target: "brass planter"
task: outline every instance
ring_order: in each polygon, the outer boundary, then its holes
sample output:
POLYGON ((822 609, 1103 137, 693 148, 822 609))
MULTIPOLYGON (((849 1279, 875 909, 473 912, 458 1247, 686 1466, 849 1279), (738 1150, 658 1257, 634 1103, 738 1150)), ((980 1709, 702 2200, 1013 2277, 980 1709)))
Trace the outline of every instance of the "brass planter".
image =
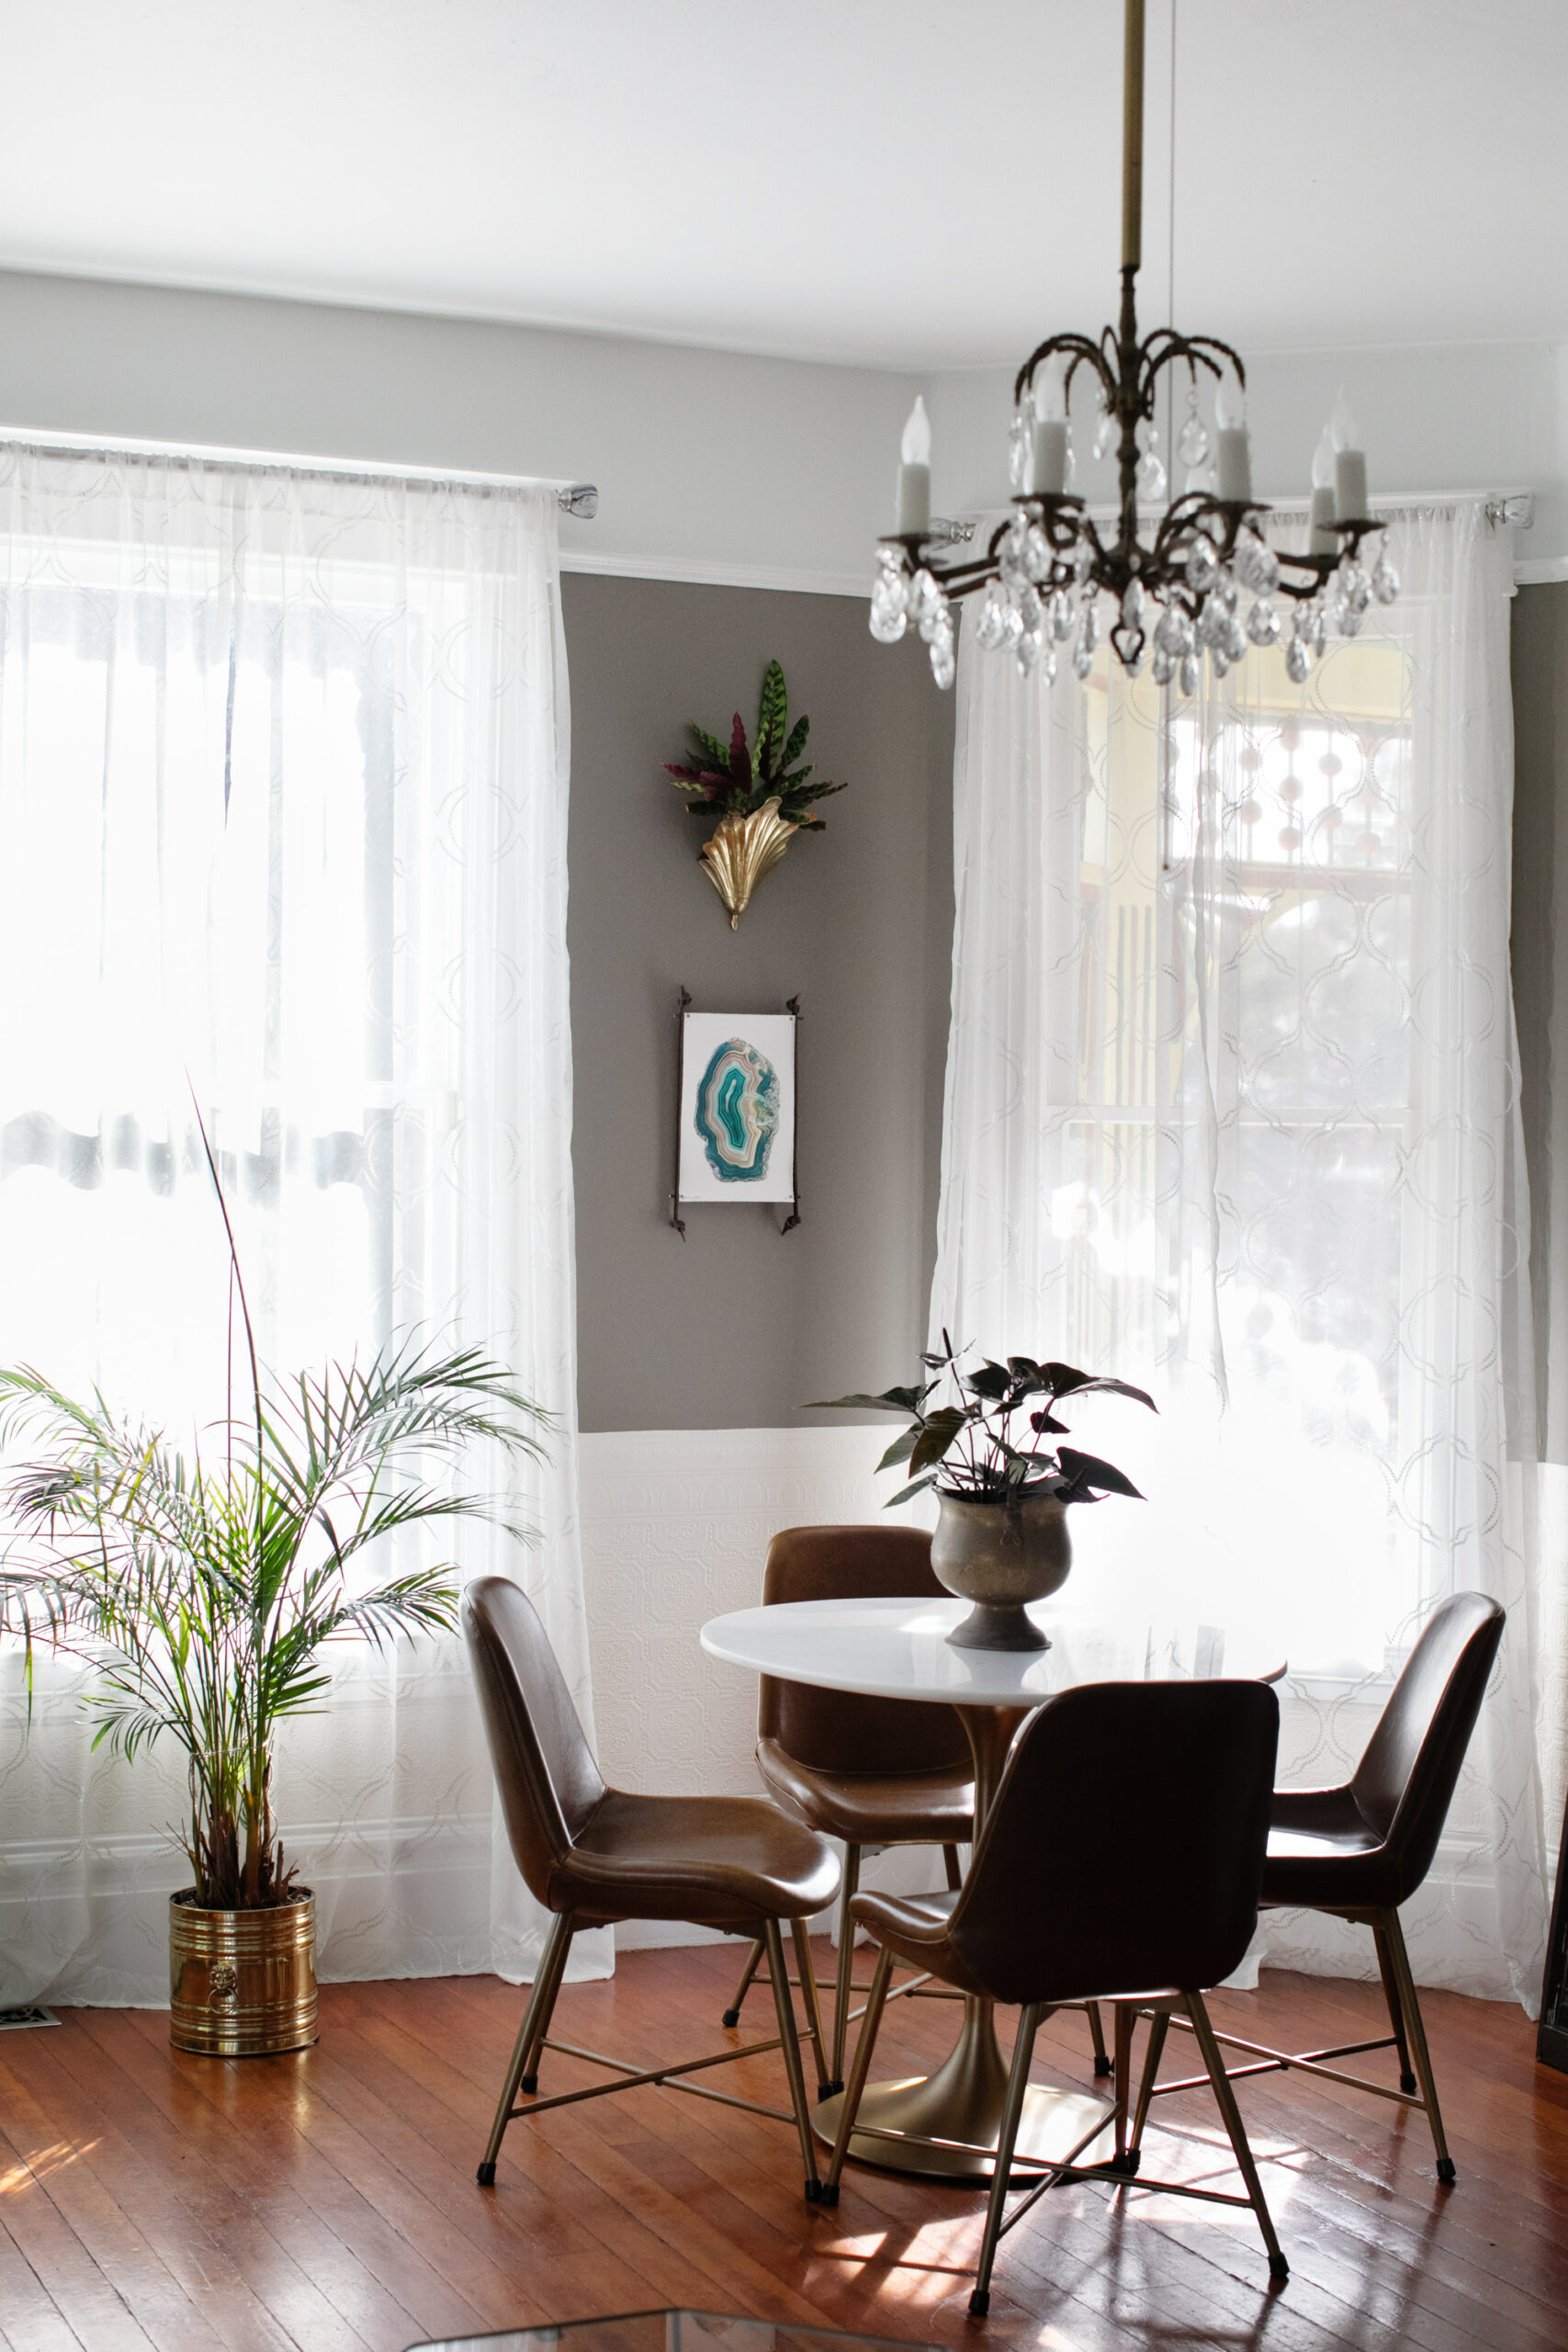
POLYGON ((221 2057, 265 2056, 309 2046, 318 2039, 314 1899, 309 1892, 294 1902, 266 1909, 232 1911, 197 1907, 191 1889, 174 1895, 170 1901, 171 2045, 180 2052, 221 2057))
POLYGON ((940 1518, 931 1544, 931 1566, 941 1583, 952 1593, 975 1603, 970 1613, 946 1638, 954 1646, 1015 1651, 1049 1648, 1049 1641, 1027 1615, 1025 1603, 1048 1597, 1064 1584, 1071 1567, 1071 1548, 1065 1507, 1055 1494, 1040 1495, 1011 1505, 968 1499, 939 1490, 940 1518))
POLYGON ((726 815, 699 854, 699 862, 730 912, 731 929, 738 930, 739 922, 757 884, 781 859, 798 827, 779 816, 780 798, 773 796, 749 815, 726 815))

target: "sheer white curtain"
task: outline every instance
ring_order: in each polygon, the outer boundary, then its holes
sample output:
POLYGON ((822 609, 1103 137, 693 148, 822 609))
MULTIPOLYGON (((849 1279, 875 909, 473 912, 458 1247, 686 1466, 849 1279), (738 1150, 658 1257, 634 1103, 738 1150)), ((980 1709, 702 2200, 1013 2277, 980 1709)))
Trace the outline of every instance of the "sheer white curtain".
MULTIPOLYGON (((570 1045, 565 927, 569 718, 552 493, 8 447, 0 458, 0 1353, 187 1434, 225 1409, 225 1245, 192 1114, 198 1101, 221 1162, 265 1360, 285 1373, 416 1330, 484 1345, 559 1419, 547 1471, 472 1460, 465 1482, 511 1498, 542 1535, 534 1552, 480 1527, 450 1539, 462 1573, 513 1574, 535 1595, 592 1736, 577 1529, 570 1045)), ((276 1794, 286 1847, 317 1893, 324 1976, 532 1969, 541 1927, 494 1830, 490 1770, 459 1639, 339 1652, 329 1706, 285 1733, 276 1794)), ((184 1879, 166 1831, 184 1813, 183 1774, 173 1750, 130 1767, 90 1750, 73 1670, 44 1666, 28 1730, 17 1655, 0 1657, 0 1999, 167 2000, 165 1895, 184 1879)))
MULTIPOLYGON (((955 826, 957 921, 933 1332, 1113 1372, 1156 1391, 1160 1421, 1106 1400, 1074 1419, 1150 1496, 1075 1513, 1076 1600, 1175 1623, 1206 1621, 1289 1658, 1281 1772, 1297 1782, 1325 1782, 1351 1766, 1426 1611, 1452 1589, 1485 1589, 1509 1610, 1506 1639, 1438 1865, 1405 1924, 1422 1979, 1535 2004, 1545 1929, 1541 1791, 1562 1800, 1540 1613, 1525 1182, 1507 960, 1512 741, 1508 673, 1509 548, 1476 503, 1403 515, 1389 534, 1404 594, 1294 688, 1278 653, 1257 654, 1192 707, 1106 669, 1046 686, 966 643, 960 662, 955 826)), ((1331 1973, 1371 1973, 1370 1946, 1338 1923, 1278 1914, 1261 1930, 1264 1956, 1331 1973)))

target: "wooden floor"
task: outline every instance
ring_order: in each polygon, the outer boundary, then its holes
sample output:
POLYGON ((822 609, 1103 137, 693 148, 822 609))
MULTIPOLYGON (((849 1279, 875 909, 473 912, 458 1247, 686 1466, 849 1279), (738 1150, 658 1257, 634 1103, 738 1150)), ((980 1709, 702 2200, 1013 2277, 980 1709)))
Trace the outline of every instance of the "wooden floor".
MULTIPOLYGON (((1568 2078, 1533 2064, 1533 2031, 1517 2008, 1432 1994, 1426 2011, 1460 2181, 1438 2188, 1422 2119, 1293 2075, 1262 2077, 1240 2093, 1292 2276, 1274 2292, 1250 2214, 1093 2184, 1055 2191, 1002 2245, 988 2324, 965 2318, 981 2197, 851 2168, 836 2212, 806 2207, 793 2137, 784 2126, 654 2088, 513 2126, 491 2193, 473 2180, 495 2089, 519 2017, 520 1994, 488 1978, 336 1986, 323 1991, 319 2047, 288 2059, 226 2064, 171 2056, 164 2015, 105 2009, 65 2012, 61 2029, 0 2034, 0 2341, 20 2352, 227 2346, 333 2352, 671 2303, 954 2344, 1039 2346, 1052 2352, 1208 2346, 1296 2352, 1407 2344, 1436 2352, 1568 2346, 1568 2078)), ((715 2046, 738 1947, 632 1954, 613 1984, 567 1988, 556 2030, 648 2063, 715 2046)), ((1215 1996, 1216 2018, 1260 2038, 1324 2045, 1378 2029, 1374 1988, 1266 1973, 1259 1994, 1215 1996)), ((1222 2175, 1212 2104, 1196 2095, 1160 2103, 1145 2162, 1222 2175)), ((954 2015, 944 2004, 902 2002, 888 2015, 877 2072, 917 2071, 947 2046, 954 2015)), ((1042 2033, 1036 2075, 1090 2086, 1082 2019, 1058 2018, 1042 2033)), ((776 2055, 728 2071, 729 2086, 780 2098, 776 2055)), ((573 2061, 547 2057, 545 2089, 593 2079, 573 2061)), ((766 2032, 764 1994, 747 2020, 766 2032)))

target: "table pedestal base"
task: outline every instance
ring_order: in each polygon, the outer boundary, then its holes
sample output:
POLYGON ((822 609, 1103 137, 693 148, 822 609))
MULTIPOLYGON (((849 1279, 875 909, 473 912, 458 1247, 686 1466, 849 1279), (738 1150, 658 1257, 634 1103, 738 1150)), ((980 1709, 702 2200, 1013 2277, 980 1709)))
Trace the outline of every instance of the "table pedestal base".
MULTIPOLYGON (((1005 2103, 1008 2071, 996 2037, 989 2003, 966 2000, 964 2027, 954 2050, 938 2071, 928 2076, 867 2084, 848 2152, 857 2162, 900 2173, 967 2184, 990 2182, 994 2168, 991 2157, 977 2151, 995 2149, 1005 2103), (912 2135, 907 2140, 883 2139, 860 2126, 912 2135), (926 2144, 931 2141, 966 2143, 966 2147, 926 2144)), ((1108 2123, 1114 2111, 1111 2102, 1087 2094, 1030 2086, 1015 2147, 1014 2172, 1026 2179, 1069 2158, 1098 2116, 1108 2123)), ((817 2133, 830 2146, 835 2140, 842 2106, 841 2093, 819 2104, 813 2118, 817 2133)), ((1087 2151, 1080 2163, 1094 2160, 1087 2151)))

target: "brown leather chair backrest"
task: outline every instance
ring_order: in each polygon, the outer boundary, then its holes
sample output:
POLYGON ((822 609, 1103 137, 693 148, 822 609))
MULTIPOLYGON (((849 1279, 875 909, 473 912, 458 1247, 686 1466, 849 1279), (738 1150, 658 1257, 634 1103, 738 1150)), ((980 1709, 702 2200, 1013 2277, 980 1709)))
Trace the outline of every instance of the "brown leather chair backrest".
POLYGON ((1506 1612, 1485 1594, 1462 1591, 1445 1600, 1429 1618, 1392 1692, 1349 1785, 1362 1817, 1385 1839, 1403 1902, 1419 1886, 1430 1867, 1501 1639, 1506 1612))
MULTIPOLYGON (((818 1770, 852 1774, 914 1774, 967 1763, 971 1754, 960 1718, 946 1705, 842 1693, 763 1677, 760 1690, 759 1736, 775 1739, 790 1757, 818 1770)), ((893 1598, 949 1599, 931 1569, 930 1534, 902 1525, 870 1525, 799 1527, 776 1533, 770 1545, 764 1574, 763 1604, 837 1599, 893 1598)))
POLYGON ((1243 1959, 1256 1924, 1270 1813, 1280 1713, 1274 1690, 1258 1681, 1215 1680, 1083 1684, 1047 1701, 1021 1731, 951 1923, 952 1944, 989 1994, 1007 2002, 1032 2002, 1168 1987, 1203 1989, 1231 1973, 1243 1959))
POLYGON ((468 1584, 463 1596, 461 1615, 502 1804, 516 1864, 536 1898, 548 1904, 551 1874, 585 1826, 606 1792, 548 1638, 528 1597, 508 1578, 493 1576, 468 1584))

